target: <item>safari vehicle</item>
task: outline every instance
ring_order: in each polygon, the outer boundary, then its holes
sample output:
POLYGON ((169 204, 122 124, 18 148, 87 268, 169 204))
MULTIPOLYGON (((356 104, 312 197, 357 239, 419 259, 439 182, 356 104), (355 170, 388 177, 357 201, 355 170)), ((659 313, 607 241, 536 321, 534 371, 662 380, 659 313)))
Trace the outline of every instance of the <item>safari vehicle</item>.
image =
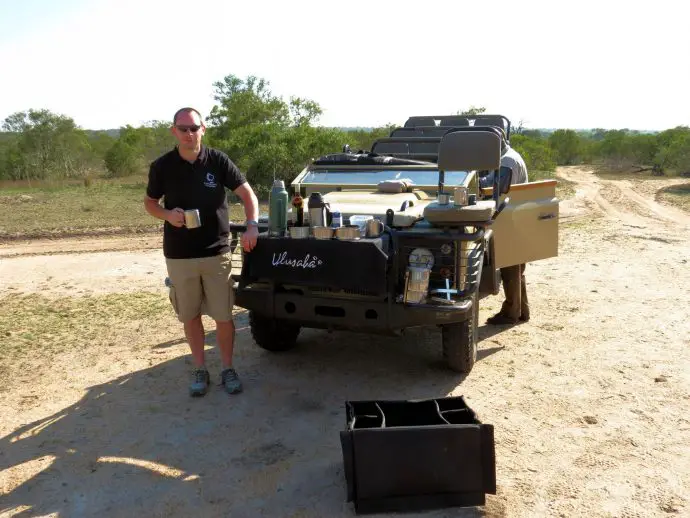
MULTIPOLYGON (((301 327, 398 335, 415 326, 441 326, 441 347, 447 366, 456 371, 469 374, 477 358, 479 299, 500 293, 500 268, 557 256, 559 200, 555 196, 556 181, 542 181, 510 186, 510 170, 501 170, 501 158, 509 145, 510 121, 503 116, 485 116, 472 121, 455 117, 410 117, 403 128, 395 128, 388 137, 375 141, 370 151, 353 152, 348 149, 314 159, 290 184, 291 195, 300 195, 306 201, 314 193, 320 193, 328 209, 327 222, 331 224, 334 211, 342 213, 343 225, 374 218, 382 223, 373 235, 360 233, 353 239, 316 239, 313 230, 308 237, 296 238, 296 231, 277 237, 261 231, 255 250, 242 254, 241 274, 233 274, 236 305, 247 309, 254 342, 268 351, 285 351, 296 346, 301 327), (481 189, 478 177, 494 171, 492 186, 481 189)), ((233 247, 245 226, 232 224, 233 247)))

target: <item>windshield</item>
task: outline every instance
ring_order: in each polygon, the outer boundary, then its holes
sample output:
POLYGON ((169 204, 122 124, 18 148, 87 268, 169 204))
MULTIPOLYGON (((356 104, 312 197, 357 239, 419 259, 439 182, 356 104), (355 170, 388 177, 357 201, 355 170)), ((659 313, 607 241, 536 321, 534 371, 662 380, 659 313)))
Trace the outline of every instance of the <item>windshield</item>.
MULTIPOLYGON (((306 184, 360 185, 376 185, 383 180, 410 180, 413 185, 428 185, 432 186, 438 184, 438 170, 396 170, 392 169, 382 170, 358 170, 354 171, 332 170, 325 170, 319 169, 306 174, 301 183, 306 184)), ((445 172, 444 184, 449 186, 460 185, 464 182, 468 174, 464 171, 445 172)))

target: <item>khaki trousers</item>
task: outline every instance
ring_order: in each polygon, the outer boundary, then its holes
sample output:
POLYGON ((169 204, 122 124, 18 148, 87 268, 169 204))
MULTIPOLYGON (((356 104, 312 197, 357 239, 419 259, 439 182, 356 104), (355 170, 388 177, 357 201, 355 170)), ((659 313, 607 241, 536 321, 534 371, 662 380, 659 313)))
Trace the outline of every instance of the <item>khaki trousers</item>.
POLYGON ((188 322, 203 313, 207 314, 216 321, 232 321, 232 312, 234 305, 234 293, 232 289, 231 265, 231 254, 227 253, 209 257, 185 259, 166 259, 167 271, 172 285, 169 291, 169 297, 178 318, 181 322, 188 322))
POLYGON ((530 314, 528 298, 526 290, 526 285, 524 273, 526 265, 522 264, 504 268, 501 268, 501 275, 505 297, 505 300, 502 306, 501 313, 512 319, 517 320, 521 317, 525 319, 529 318, 530 314))

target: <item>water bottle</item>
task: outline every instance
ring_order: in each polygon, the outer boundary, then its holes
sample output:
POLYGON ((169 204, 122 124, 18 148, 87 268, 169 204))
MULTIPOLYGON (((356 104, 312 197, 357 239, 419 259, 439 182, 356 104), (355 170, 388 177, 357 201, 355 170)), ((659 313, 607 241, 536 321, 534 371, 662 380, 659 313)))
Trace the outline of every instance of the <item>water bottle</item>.
POLYGON ((275 237, 284 235, 287 230, 288 193, 282 180, 275 180, 272 187, 269 197, 269 235, 275 237))

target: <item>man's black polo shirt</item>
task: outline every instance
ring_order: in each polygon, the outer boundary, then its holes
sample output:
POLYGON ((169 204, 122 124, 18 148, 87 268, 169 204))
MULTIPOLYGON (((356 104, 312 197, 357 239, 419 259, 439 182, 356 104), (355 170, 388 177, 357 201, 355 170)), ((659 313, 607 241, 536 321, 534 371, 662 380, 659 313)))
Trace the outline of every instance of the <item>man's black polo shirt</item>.
POLYGON ((247 181, 241 172, 225 153, 202 145, 200 153, 193 164, 180 157, 177 147, 151 163, 146 193, 150 198, 157 199, 164 197, 164 208, 199 209, 202 227, 191 229, 184 227, 175 227, 166 221, 164 227, 163 251, 166 258, 193 258, 214 256, 228 251, 229 220, 225 186, 232 191, 247 181))

